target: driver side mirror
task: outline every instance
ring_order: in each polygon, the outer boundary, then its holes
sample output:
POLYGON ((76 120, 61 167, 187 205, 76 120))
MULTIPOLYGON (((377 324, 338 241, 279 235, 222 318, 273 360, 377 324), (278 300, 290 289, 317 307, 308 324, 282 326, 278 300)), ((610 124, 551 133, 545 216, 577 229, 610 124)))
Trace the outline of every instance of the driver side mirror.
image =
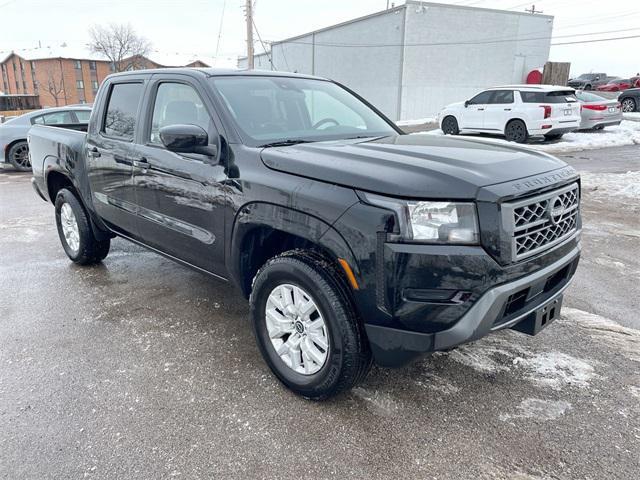
POLYGON ((467 108, 470 104, 471 103, 470 100, 466 100, 464 103, 464 107, 467 108))
POLYGON ((218 150, 215 145, 209 145, 208 133, 200 126, 188 124, 177 124, 166 126, 160 129, 159 134, 163 145, 170 151, 177 153, 192 153, 206 155, 212 157, 217 156, 218 150))

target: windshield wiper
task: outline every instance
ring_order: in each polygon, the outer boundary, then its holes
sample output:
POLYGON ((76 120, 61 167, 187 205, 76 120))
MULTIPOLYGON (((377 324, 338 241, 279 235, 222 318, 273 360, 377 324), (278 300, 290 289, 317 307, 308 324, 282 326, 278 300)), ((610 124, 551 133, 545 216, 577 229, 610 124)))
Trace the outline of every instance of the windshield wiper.
POLYGON ((305 143, 312 143, 311 141, 300 139, 288 139, 286 140, 277 141, 264 144, 258 146, 258 148, 266 148, 275 147, 288 146, 300 144, 305 143))

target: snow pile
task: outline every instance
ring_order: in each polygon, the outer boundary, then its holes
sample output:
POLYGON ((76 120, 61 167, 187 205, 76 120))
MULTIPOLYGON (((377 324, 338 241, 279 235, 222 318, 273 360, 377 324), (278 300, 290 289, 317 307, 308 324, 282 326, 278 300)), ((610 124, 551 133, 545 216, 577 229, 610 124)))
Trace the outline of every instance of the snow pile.
POLYGON ((561 141, 554 143, 548 143, 537 145, 528 145, 529 147, 547 152, 568 152, 629 145, 640 145, 640 122, 623 120, 620 125, 608 127, 604 130, 593 132, 573 132, 564 135, 561 141))
POLYGON ((424 124, 437 123, 437 122, 436 118, 432 117, 427 117, 425 118, 409 120, 404 120, 398 121, 397 120, 396 125, 401 127, 404 126, 411 126, 420 125, 424 124))
POLYGON ((640 203, 640 171, 630 171, 622 174, 616 173, 581 173, 582 180, 584 189, 588 194, 598 196, 617 197, 633 199, 640 203))
POLYGON ((623 119, 628 120, 636 121, 640 121, 640 112, 626 112, 628 113, 623 113, 623 119))
MULTIPOLYGON (((560 141, 554 142, 545 142, 535 143, 535 139, 530 143, 522 146, 536 150, 551 153, 561 153, 631 145, 640 145, 640 121, 623 120, 620 125, 608 127, 606 129, 598 131, 582 131, 565 134, 560 141)), ((492 143, 512 145, 518 145, 498 136, 494 137, 483 137, 475 135, 463 135, 460 137, 468 137, 492 143)), ((443 135, 442 130, 438 129, 426 132, 419 132, 416 134, 439 135, 443 135)))

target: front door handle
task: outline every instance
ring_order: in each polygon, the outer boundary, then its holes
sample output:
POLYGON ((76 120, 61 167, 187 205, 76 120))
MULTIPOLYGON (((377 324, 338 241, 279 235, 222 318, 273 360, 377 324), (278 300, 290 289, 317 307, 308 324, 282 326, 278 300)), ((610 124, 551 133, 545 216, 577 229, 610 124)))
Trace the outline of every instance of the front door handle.
POLYGON ((504 111, 510 111, 513 109, 509 108, 505 108, 504 111))
POLYGON ((97 158, 101 156, 101 155, 97 147, 88 147, 87 150, 87 155, 90 157, 97 158))
POLYGON ((482 108, 478 108, 478 111, 483 111, 486 109, 482 108))
POLYGON ((135 167, 143 169, 147 169, 151 166, 145 157, 141 157, 140 159, 132 161, 132 165, 135 167))

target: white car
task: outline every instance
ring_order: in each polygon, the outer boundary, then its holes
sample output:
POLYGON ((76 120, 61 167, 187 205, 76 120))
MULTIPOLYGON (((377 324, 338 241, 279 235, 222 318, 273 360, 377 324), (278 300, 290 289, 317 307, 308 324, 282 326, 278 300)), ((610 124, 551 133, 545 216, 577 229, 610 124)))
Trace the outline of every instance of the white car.
POLYGON ((452 104, 444 108, 438 116, 439 125, 445 134, 472 133, 482 133, 504 135, 507 140, 522 143, 526 142, 530 136, 543 136, 547 139, 556 139, 569 132, 577 130, 580 126, 581 117, 580 104, 577 100, 574 89, 568 87, 544 85, 512 85, 491 88, 479 93, 469 100, 452 104))

